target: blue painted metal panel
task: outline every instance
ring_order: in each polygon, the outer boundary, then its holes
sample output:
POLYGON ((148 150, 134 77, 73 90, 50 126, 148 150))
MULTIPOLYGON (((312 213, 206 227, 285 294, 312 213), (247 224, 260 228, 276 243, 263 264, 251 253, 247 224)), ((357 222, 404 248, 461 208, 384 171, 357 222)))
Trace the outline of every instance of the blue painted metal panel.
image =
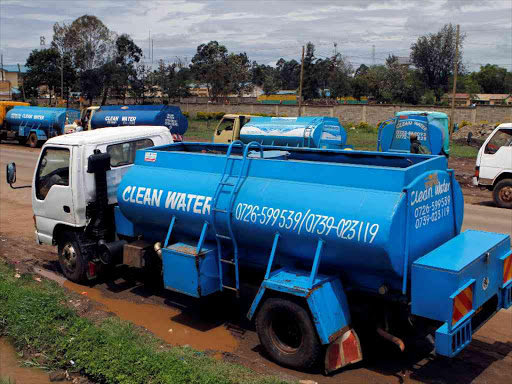
POLYGON ((167 126, 173 134, 184 135, 188 127, 188 120, 181 112, 180 108, 175 106, 157 105, 131 105, 129 106, 104 106, 95 112, 91 120, 91 126, 93 129, 106 127, 150 125, 151 126, 167 126))
POLYGON ((125 236, 134 237, 135 235, 134 226, 132 222, 127 219, 126 218, 122 213, 119 207, 120 206, 115 206, 114 209, 114 214, 116 231, 117 233, 125 236))
POLYGON ((318 117, 310 116, 308 117, 254 117, 240 130, 240 140, 246 143, 254 141, 267 145, 273 145, 297 147, 340 149, 344 148, 346 143, 347 135, 345 130, 337 118, 327 117, 318 117))
POLYGON ((196 246, 183 243, 177 243, 162 249, 162 255, 164 275, 164 285, 168 289, 186 294, 195 297, 205 296, 219 290, 219 272, 217 266, 217 261, 215 248, 204 246, 199 254, 196 251, 196 246))
POLYGON ((270 290, 305 298, 309 308, 320 339, 323 344, 328 344, 338 337, 343 329, 350 324, 351 320, 349 307, 341 281, 337 277, 320 274, 316 276, 312 288, 310 285, 310 274, 302 270, 291 268, 283 268, 271 273, 268 279, 264 280, 258 293, 249 311, 248 317, 251 319, 259 305, 261 299, 265 290, 270 290))

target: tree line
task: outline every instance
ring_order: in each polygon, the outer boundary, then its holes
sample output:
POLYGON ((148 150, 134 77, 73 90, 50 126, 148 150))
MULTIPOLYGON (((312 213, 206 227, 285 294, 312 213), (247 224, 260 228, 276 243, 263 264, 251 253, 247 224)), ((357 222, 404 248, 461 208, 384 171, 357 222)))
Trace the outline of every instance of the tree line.
MULTIPOLYGON (((267 96, 279 90, 298 90, 302 63, 294 59, 288 61, 280 57, 274 66, 251 62, 247 53, 230 53, 225 46, 215 41, 199 45, 190 63, 178 58, 170 63, 159 61, 155 69, 145 63, 142 49, 126 34, 119 35, 111 30, 97 17, 85 14, 69 24, 54 24, 51 48, 31 51, 26 63, 28 70, 23 83, 27 97, 37 97, 42 86, 51 97, 60 95, 62 82, 64 98, 69 99, 70 92, 78 92, 92 104, 93 99, 100 98, 102 106, 111 97, 122 99, 135 96, 143 104, 148 95, 162 97, 169 101, 189 96, 191 87, 207 87, 211 99, 232 95, 242 95, 258 85, 267 96)), ((440 104, 442 95, 451 90, 454 70, 456 42, 454 25, 447 24, 438 32, 419 37, 411 46, 410 63, 405 63, 392 54, 388 56, 384 64, 354 67, 347 58, 338 52, 330 57, 318 57, 313 43, 309 42, 305 48, 303 89, 302 94, 305 100, 337 98, 349 96, 359 100, 363 97, 369 97, 379 103, 440 104)), ((476 72, 468 72, 459 59, 457 91, 471 94, 482 93, 512 93, 512 73, 501 67, 489 64, 483 66, 476 72)), ((459 42, 459 57, 462 58, 465 36, 461 35, 459 42)))

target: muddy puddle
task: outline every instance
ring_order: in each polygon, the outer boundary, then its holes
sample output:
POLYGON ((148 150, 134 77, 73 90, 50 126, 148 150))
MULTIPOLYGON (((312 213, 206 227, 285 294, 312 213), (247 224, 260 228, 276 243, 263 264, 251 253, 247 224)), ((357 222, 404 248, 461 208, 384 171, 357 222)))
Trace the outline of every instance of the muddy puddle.
POLYGON ((82 295, 104 306, 103 310, 113 313, 124 320, 145 328, 159 338, 172 345, 187 345, 200 351, 211 350, 225 352, 233 352, 238 344, 237 340, 223 324, 215 325, 209 325, 194 316, 183 313, 170 307, 148 304, 135 303, 124 300, 108 298, 103 295, 100 290, 75 284, 67 280, 63 286, 82 295))
POLYGON ((7 340, 0 338, 0 379, 6 380, 7 382, 19 384, 50 384, 48 373, 38 369, 24 367, 20 366, 21 360, 13 347, 9 344, 7 340))

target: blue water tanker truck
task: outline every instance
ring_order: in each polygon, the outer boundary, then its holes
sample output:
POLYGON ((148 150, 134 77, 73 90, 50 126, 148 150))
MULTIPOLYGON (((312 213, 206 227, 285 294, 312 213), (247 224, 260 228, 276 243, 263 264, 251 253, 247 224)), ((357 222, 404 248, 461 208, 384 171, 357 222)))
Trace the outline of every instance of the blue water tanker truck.
POLYGON ((319 117, 310 116, 306 117, 254 117, 240 129, 240 140, 245 143, 249 143, 253 141, 266 145, 317 148, 341 149, 346 147, 347 134, 337 118, 329 117, 319 117))
POLYGON ((64 133, 64 126, 68 123, 80 118, 80 112, 76 109, 28 106, 16 106, 8 111, 6 115, 2 136, 6 138, 17 140, 21 143, 26 143, 34 148, 50 138, 64 133))
POLYGON ((384 121, 379 125, 377 151, 402 152, 410 152, 410 135, 415 133, 417 137, 426 153, 449 156, 450 151, 449 140, 449 119, 447 114, 441 112, 429 111, 401 111, 396 113, 394 118, 384 121))
POLYGON ((131 105, 129 106, 103 106, 94 111, 90 120, 90 129, 121 126, 138 126, 142 125, 157 126, 165 126, 169 128, 175 140, 180 142, 188 127, 188 120, 181 112, 180 108, 175 106, 161 105, 131 105))
POLYGON ((404 153, 349 151, 271 146, 263 146, 256 142, 245 144, 237 140, 230 144, 200 143, 178 143, 136 150, 134 164, 117 179, 117 200, 109 199, 107 175, 111 168, 110 152, 96 151, 85 159, 87 177, 94 180, 93 196, 87 206, 88 218, 85 226, 78 224, 71 228, 59 222, 52 237, 58 245, 60 262, 65 276, 76 282, 85 282, 97 275, 105 265, 124 264, 132 267, 156 269, 167 289, 196 298, 222 293, 239 297, 242 283, 257 282, 259 289, 248 305, 248 318, 255 321, 260 342, 270 357, 280 364, 299 369, 309 368, 321 361, 327 373, 360 361, 363 356, 359 335, 375 334, 392 343, 389 347, 404 350, 412 336, 430 342, 438 355, 453 357, 469 345, 474 333, 500 310, 512 306, 512 261, 510 236, 503 234, 469 230, 461 233, 464 210, 463 196, 453 170, 447 169, 447 157, 404 153))

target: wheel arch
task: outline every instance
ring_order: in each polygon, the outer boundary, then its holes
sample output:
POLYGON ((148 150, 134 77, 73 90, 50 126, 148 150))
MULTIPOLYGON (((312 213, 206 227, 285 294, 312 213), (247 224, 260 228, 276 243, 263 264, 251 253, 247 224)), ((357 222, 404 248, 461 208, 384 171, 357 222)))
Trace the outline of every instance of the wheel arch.
POLYGON ((83 227, 74 227, 66 224, 60 223, 59 223, 54 227, 52 235, 52 241, 53 245, 57 245, 60 238, 65 232, 81 232, 85 231, 83 227))
POLYGON ((505 171, 501 173, 494 179, 493 186, 493 188, 501 181, 507 178, 512 180, 512 172, 506 171, 505 171))

